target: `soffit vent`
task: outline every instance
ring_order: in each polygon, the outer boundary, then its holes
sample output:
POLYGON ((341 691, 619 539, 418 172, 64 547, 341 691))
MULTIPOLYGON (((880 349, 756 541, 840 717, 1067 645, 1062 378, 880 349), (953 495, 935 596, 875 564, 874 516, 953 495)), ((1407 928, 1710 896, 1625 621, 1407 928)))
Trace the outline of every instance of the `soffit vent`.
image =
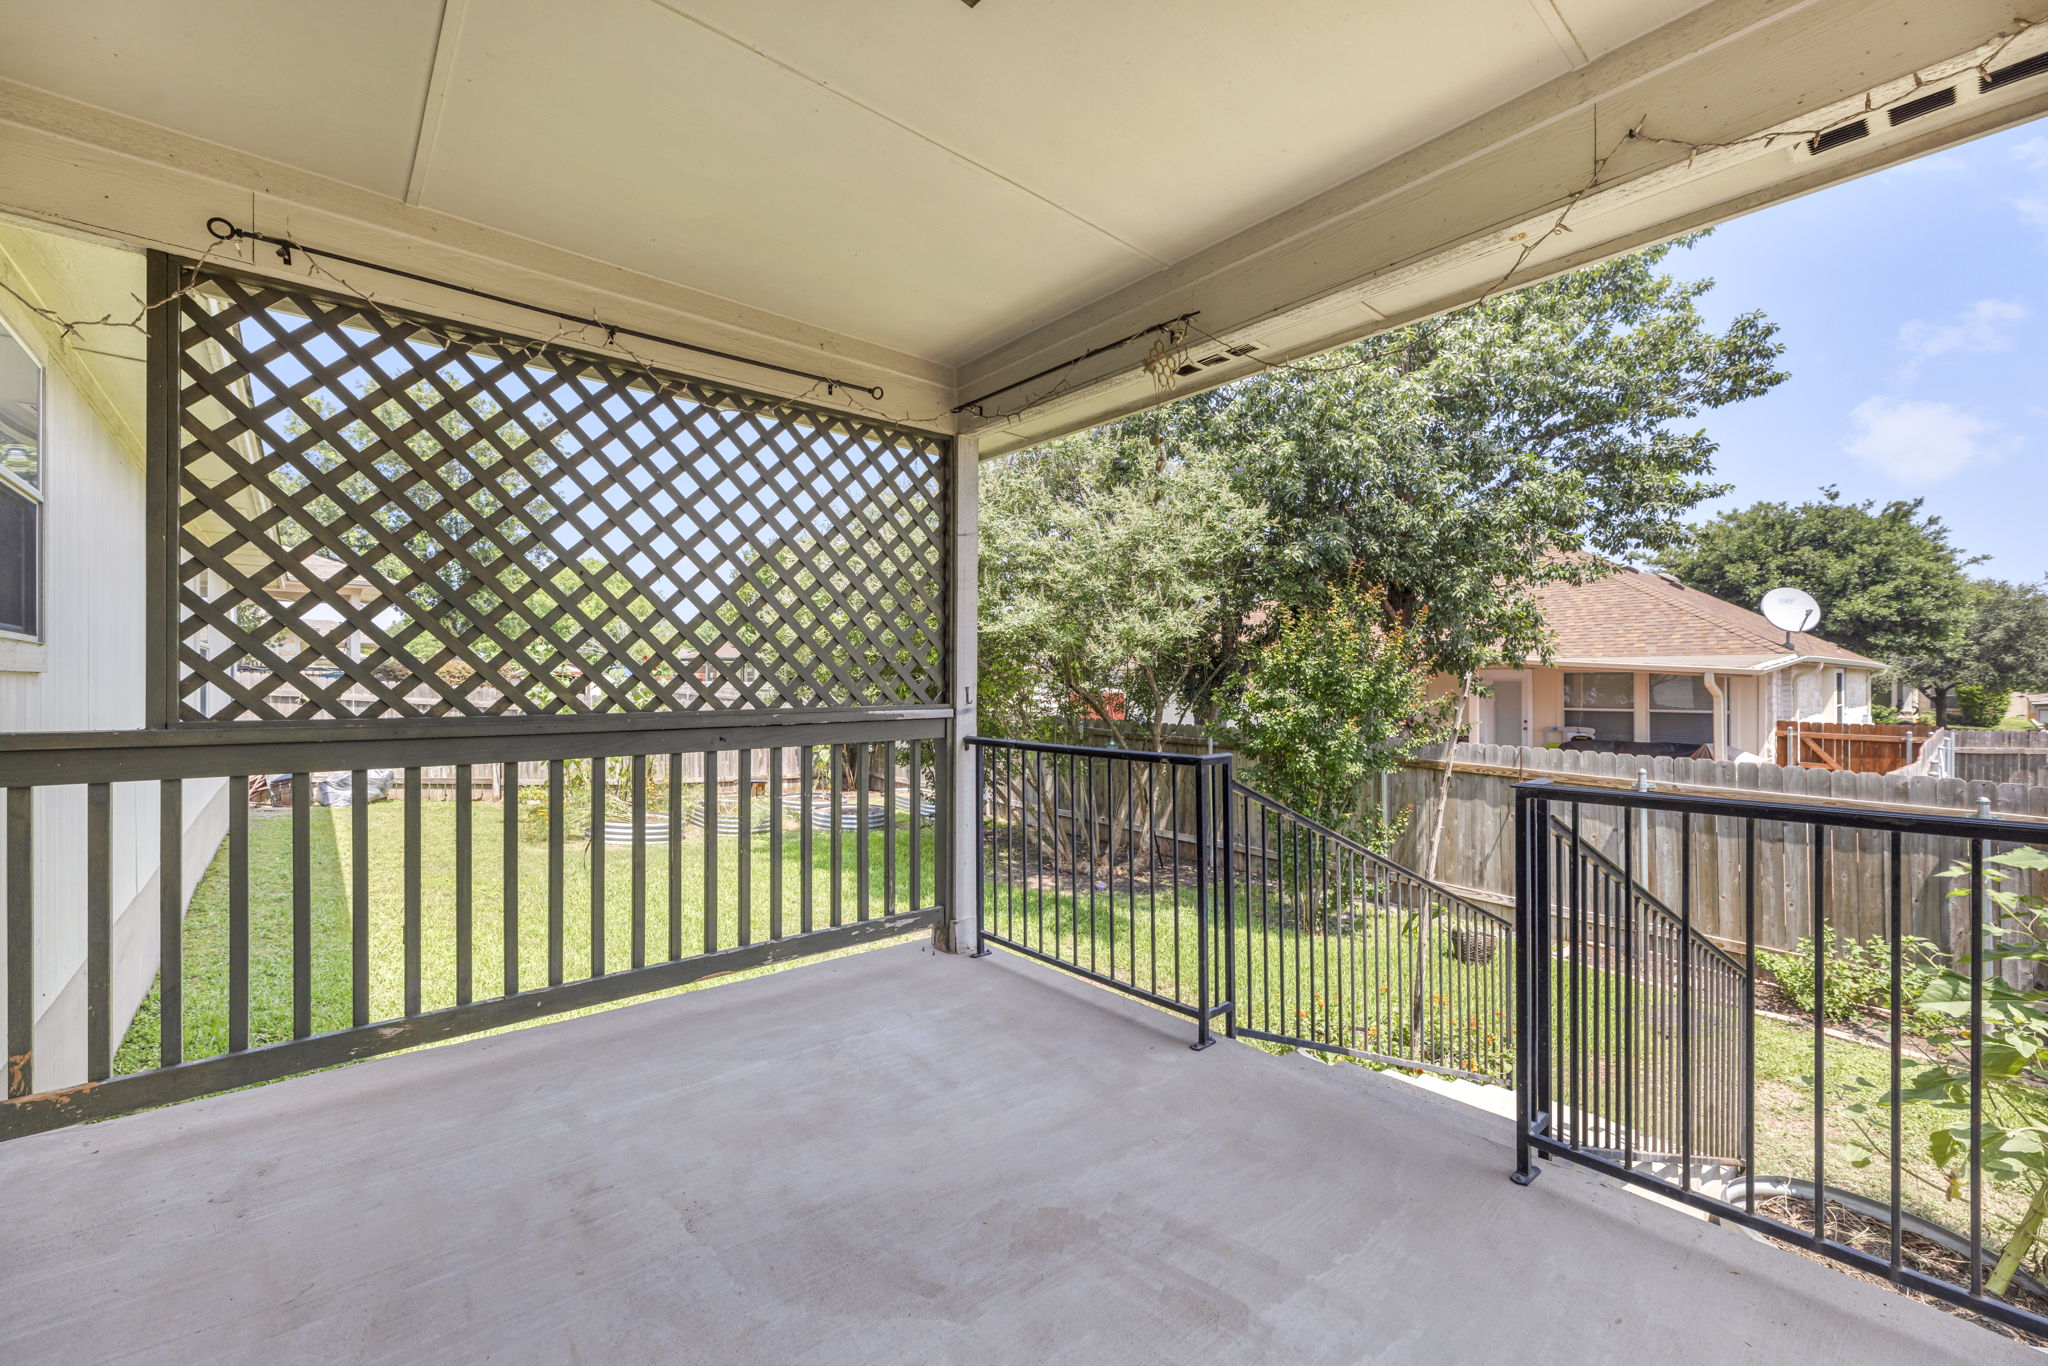
POLYGON ((1957 99, 1956 89, 1952 86, 1915 98, 1892 108, 1887 112, 1890 124, 1895 126, 1954 105, 1957 99))
POLYGON ((1830 130, 1809 139, 1808 146, 1811 153, 1817 155, 1869 136, 1868 120, 1859 119, 1853 122, 1830 130))
POLYGON ((2019 80, 2048 72, 2048 51, 2043 52, 1989 72, 1980 77, 1980 91, 1988 91, 2019 80))

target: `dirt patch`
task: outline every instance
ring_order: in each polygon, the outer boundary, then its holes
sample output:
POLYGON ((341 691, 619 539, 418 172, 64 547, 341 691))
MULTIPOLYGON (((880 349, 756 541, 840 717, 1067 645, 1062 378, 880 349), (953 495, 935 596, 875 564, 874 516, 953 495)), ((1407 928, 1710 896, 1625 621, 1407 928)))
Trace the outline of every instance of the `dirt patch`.
MULTIPOLYGON (((1924 1292, 1895 1284, 1882 1276, 1860 1270, 1817 1253, 1809 1245, 1783 1238, 1772 1239, 1782 1246, 1852 1277, 1887 1288, 1977 1324, 2001 1336, 2048 1349, 2048 1332, 2031 1332, 1924 1292)), ((1825 1236, 1831 1240, 1884 1259, 1890 1256, 1890 1225, 1830 1202, 1826 1206, 1825 1236)), ((1909 1231, 1901 1236, 1901 1265, 1923 1274, 1962 1286, 1969 1284, 1970 1267, 1968 1257, 1909 1231)), ((1808 1198, 1780 1195, 1758 1198, 1757 1212, 1795 1228, 1812 1228, 1812 1202, 1808 1198)), ((2002 1299, 2011 1305, 2048 1319, 2048 1299, 2014 1287, 2002 1299)))

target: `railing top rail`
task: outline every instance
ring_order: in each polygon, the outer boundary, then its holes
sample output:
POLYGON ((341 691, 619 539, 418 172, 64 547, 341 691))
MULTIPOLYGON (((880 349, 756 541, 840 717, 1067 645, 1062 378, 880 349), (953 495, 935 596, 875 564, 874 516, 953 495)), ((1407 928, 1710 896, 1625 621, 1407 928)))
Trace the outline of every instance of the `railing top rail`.
POLYGON ((1653 810, 1688 811, 1694 814, 2022 844, 2048 844, 2048 824, 2002 817, 1848 807, 1829 802, 1759 797, 1724 797, 1606 787, 1576 786, 1535 779, 1514 785, 1518 800, 1530 799, 1653 810))
POLYGON ((670 724, 631 726, 539 724, 494 725, 491 718, 468 718, 415 733, 322 726, 318 738, 279 735, 271 728, 60 733, 5 736, 0 748, 0 786, 39 786, 310 771, 416 767, 426 765, 791 747, 848 741, 935 738, 943 734, 946 712, 918 709, 820 711, 666 718, 670 724))
POLYGON ((1268 795, 1233 779, 1232 791, 1291 820, 1380 868, 1407 878, 1457 907, 1511 926, 1512 917, 1482 905, 1409 868, 1372 850, 1355 839, 1340 833, 1268 795))
POLYGON ((1194 755, 1048 742, 1028 741, 982 736, 964 737, 966 744, 987 748, 999 748, 1030 752, 1064 754, 1088 757, 1119 758, 1135 762, 1176 764, 1186 766, 1212 766, 1227 763, 1234 756, 1229 752, 1194 755))

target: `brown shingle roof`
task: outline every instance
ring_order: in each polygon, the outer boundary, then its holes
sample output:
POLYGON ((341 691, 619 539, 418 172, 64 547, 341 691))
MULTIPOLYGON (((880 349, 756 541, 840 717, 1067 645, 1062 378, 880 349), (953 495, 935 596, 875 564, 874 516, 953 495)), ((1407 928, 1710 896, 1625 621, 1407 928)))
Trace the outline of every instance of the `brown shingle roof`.
POLYGON ((1683 585, 1666 575, 1622 567, 1586 585, 1552 584, 1537 594, 1555 640, 1555 655, 1562 659, 1782 655, 1787 653, 1878 663, 1810 633, 1795 633, 1788 653, 1783 633, 1760 614, 1683 585))

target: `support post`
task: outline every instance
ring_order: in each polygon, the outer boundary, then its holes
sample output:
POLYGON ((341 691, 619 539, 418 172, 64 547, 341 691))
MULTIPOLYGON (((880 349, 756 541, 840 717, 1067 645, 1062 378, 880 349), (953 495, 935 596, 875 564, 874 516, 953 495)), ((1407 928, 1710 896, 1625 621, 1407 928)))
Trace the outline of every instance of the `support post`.
POLYGON ((948 487, 949 539, 947 613, 947 671, 949 704, 953 713, 947 724, 938 778, 944 789, 945 826, 944 863, 939 882, 943 914, 934 925, 934 944, 939 950, 974 955, 982 952, 977 930, 980 796, 975 757, 965 739, 977 733, 976 716, 978 600, 978 437, 963 434, 952 439, 948 487))

